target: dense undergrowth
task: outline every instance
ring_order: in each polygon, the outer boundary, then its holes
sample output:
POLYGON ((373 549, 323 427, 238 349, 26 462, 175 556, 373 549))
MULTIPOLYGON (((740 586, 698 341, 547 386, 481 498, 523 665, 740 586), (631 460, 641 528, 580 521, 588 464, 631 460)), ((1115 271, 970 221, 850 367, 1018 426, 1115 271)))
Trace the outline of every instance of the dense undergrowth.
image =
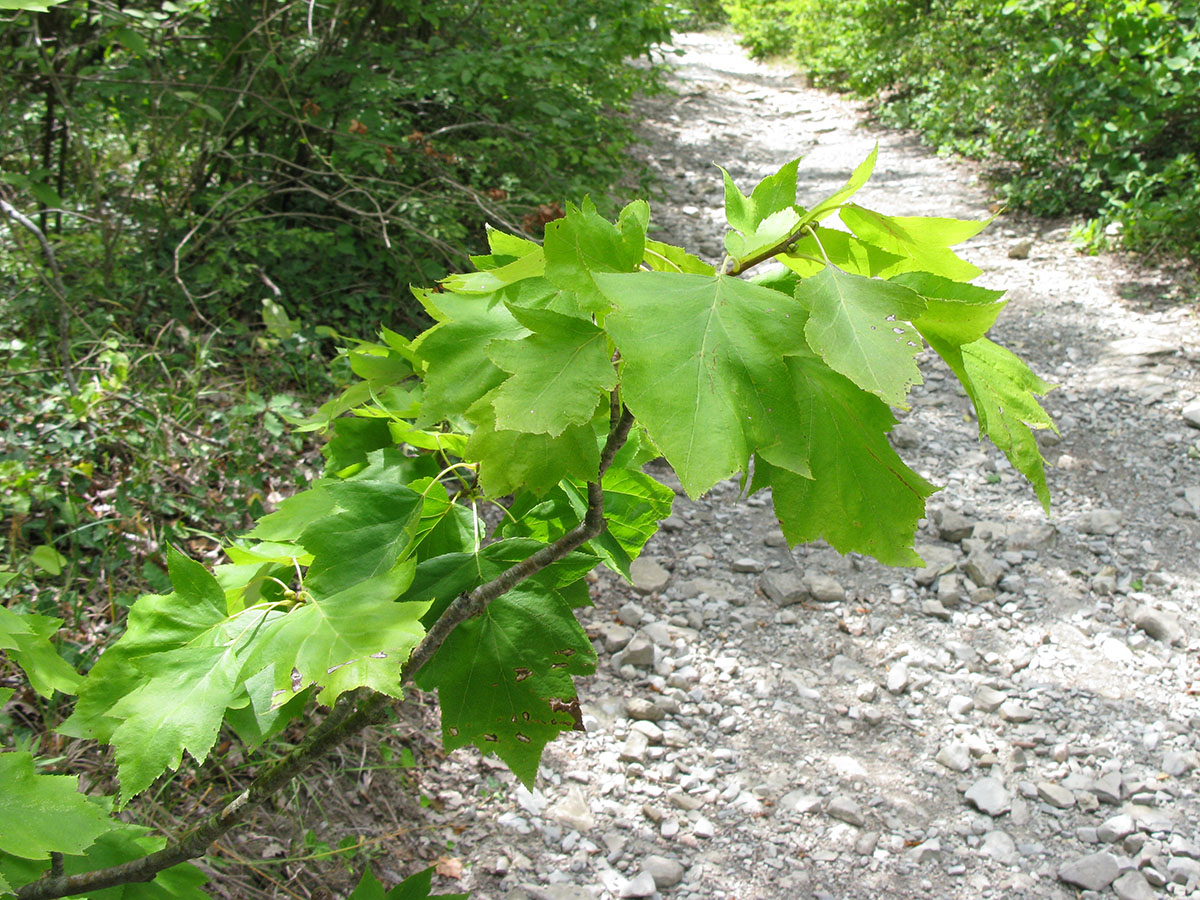
POLYGON ((928 141, 941 149, 987 160, 1002 201, 1044 215, 1074 215, 1087 220, 1075 232, 1081 244, 1096 250, 1110 244, 1145 252, 1195 256, 1200 248, 1200 12, 1196 3, 1123 0, 727 0, 732 22, 755 55, 789 55, 819 84, 875 100, 883 123, 919 129, 928 141))
POLYGON ((0 401, 0 598, 8 607, 64 618, 72 662, 123 621, 123 611, 141 591, 167 588, 165 553, 172 544, 202 559, 216 552, 221 535, 246 527, 272 503, 307 481, 314 442, 289 427, 353 376, 337 349, 388 326, 415 332, 424 316, 408 288, 462 268, 484 240, 484 221, 538 237, 563 198, 591 193, 601 208, 611 208, 608 192, 646 189, 626 156, 633 132, 624 108, 635 93, 659 90, 658 70, 628 60, 656 56, 684 11, 639 0, 472 2, 256 3, 232 0, 137 5, 69 0, 46 11, 0 13, 0 202, 0 401))

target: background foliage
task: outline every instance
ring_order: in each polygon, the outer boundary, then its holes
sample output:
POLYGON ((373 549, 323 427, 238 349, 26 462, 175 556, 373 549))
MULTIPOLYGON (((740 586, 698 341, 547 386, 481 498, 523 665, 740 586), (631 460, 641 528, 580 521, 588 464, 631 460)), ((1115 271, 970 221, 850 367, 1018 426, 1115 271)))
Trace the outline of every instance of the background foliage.
POLYGON ((166 550, 174 544, 202 557, 214 553, 221 533, 247 526, 266 504, 307 482, 316 445, 283 427, 354 376, 345 355, 331 363, 334 334, 370 336, 382 322, 415 333, 424 317, 407 286, 433 282, 483 246, 485 221, 538 236, 560 199, 590 192, 605 209, 609 193, 643 186, 625 152, 633 136, 625 107, 635 92, 658 90, 658 71, 646 62, 681 11, 644 0, 586 0, 564 6, 540 0, 466 0, 285 3, 224 0, 138 4, 68 0, 40 13, 0 10, 0 198, 42 230, 57 262, 51 265, 32 231, 0 212, 0 600, 67 620, 66 636, 85 648, 118 622, 139 591, 168 589, 166 550))
POLYGON ((794 56, 817 83, 877 100, 884 123, 918 129, 937 147, 989 160, 1003 200, 1042 215, 1082 215, 1091 219, 1076 234, 1095 249, 1115 237, 1129 249, 1194 255, 1200 247, 1200 14, 1197 3, 1113 0, 727 0, 732 20, 754 54, 794 56))

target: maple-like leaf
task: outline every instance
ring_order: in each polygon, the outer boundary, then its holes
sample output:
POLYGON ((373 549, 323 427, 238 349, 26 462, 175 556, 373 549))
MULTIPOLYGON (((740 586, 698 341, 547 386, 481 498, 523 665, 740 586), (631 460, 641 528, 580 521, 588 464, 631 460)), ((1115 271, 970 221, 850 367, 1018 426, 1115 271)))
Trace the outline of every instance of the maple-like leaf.
POLYGON ((923 312, 926 304, 919 294, 906 287, 886 281, 845 273, 833 266, 827 266, 822 272, 800 282, 796 289, 796 298, 810 313, 804 332, 811 348, 833 369, 891 405, 905 407, 910 387, 923 381, 914 357, 923 347, 918 331, 909 323, 923 312))
POLYGON ((418 427, 427 427, 448 418, 461 417, 472 404, 506 379, 509 375, 485 357, 487 344, 494 339, 511 339, 523 336, 526 332, 497 295, 463 296, 448 292, 424 297, 426 309, 439 323, 414 340, 413 348, 426 365, 423 404, 416 423, 418 427))
POLYGON ((534 780, 544 746, 561 732, 580 728, 572 676, 592 674, 596 660, 594 650, 564 597, 529 580, 493 601, 480 616, 460 624, 416 677, 423 690, 438 689, 444 742, 448 750, 474 743, 482 752, 495 752, 528 787, 534 780))
POLYGON ((846 272, 869 277, 873 277, 903 261, 903 257, 861 240, 843 231, 817 226, 807 231, 791 245, 793 249, 774 258, 798 275, 806 278, 822 271, 831 264, 846 272))
POLYGON ((591 421, 601 397, 616 388, 617 379, 606 334, 589 320, 550 311, 513 307, 511 314, 532 333, 518 340, 495 340, 488 345, 488 354, 494 363, 512 375, 490 394, 497 429, 546 434, 555 438, 571 425, 582 425, 591 421))
POLYGON ((752 451, 796 472, 807 472, 807 463, 801 449, 806 438, 798 426, 791 381, 783 360, 789 353, 808 352, 803 333, 806 313, 793 297, 728 276, 679 275, 665 272, 646 272, 627 275, 597 275, 597 282, 613 305, 604 322, 621 355, 624 402, 673 466, 689 496, 699 496, 725 477, 746 469, 752 451))
POLYGON ((879 273, 885 277, 908 271, 923 271, 961 281, 969 281, 979 275, 981 270, 959 257, 948 248, 969 239, 987 226, 990 220, 970 221, 933 217, 896 217, 884 215, 850 203, 841 209, 840 217, 845 225, 862 240, 902 257, 902 261, 879 273))
POLYGON ((803 412, 801 425, 809 437, 810 479, 774 466, 762 458, 756 459, 751 490, 771 486, 775 510, 786 539, 793 544, 823 538, 842 554, 852 551, 868 554, 889 565, 918 565, 921 561, 911 548, 917 521, 924 515, 925 500, 936 489, 904 464, 889 445, 886 435, 896 421, 885 403, 862 390, 813 355, 788 357, 787 363, 803 412))
POLYGON ((24 751, 0 751, 0 851, 27 859, 46 860, 52 852, 71 854, 81 853, 107 831, 118 826, 101 806, 78 792, 78 776, 37 774, 32 754, 24 751))
POLYGON ((546 278, 555 284, 576 294, 582 309, 592 311, 602 308, 605 303, 595 287, 594 274, 608 272, 632 272, 643 258, 646 230, 649 218, 649 206, 643 201, 634 201, 622 210, 615 225, 599 215, 591 201, 586 199, 579 207, 567 203, 565 216, 547 224, 545 230, 546 278))
POLYGON ((19 614, 0 605, 0 647, 25 673, 32 688, 44 697, 50 698, 56 690, 70 694, 77 690, 82 678, 59 654, 52 641, 62 623, 60 619, 29 613, 19 614))
POLYGON ((354 891, 345 900, 467 900, 470 895, 466 893, 446 894, 432 894, 432 879, 436 868, 432 866, 410 876, 387 892, 369 867, 364 872, 354 891))
POLYGON ((869 154, 854 170, 845 184, 831 195, 815 204, 805 213, 801 220, 802 224, 819 222, 838 209, 852 196, 866 184, 874 170, 878 154, 878 142, 869 154))
POLYGON ((500 429, 495 426, 495 411, 485 397, 470 410, 468 417, 476 425, 465 450, 465 458, 479 463, 479 479, 488 497, 502 497, 520 490, 543 494, 565 478, 594 479, 599 468, 600 452, 595 429, 590 423, 565 427, 558 436, 500 429))
POLYGON ((926 308, 913 323, 923 335, 932 335, 948 343, 959 346, 982 338, 992 326, 1006 302, 1001 300, 1004 293, 922 272, 912 272, 894 276, 891 281, 909 288, 922 296, 926 302, 926 308))

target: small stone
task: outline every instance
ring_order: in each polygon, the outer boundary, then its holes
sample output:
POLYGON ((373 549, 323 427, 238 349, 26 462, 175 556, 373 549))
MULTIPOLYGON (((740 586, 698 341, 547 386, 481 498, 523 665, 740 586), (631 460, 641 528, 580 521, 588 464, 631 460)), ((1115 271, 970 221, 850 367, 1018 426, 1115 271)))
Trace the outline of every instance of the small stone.
POLYGON ((765 596, 781 606, 790 606, 801 602, 809 596, 809 591, 801 575, 793 570, 767 570, 762 574, 759 583, 760 588, 765 596))
POLYGON ((619 898, 644 898, 651 897, 656 891, 656 885, 652 875, 648 872, 642 871, 632 879, 625 882, 620 889, 618 894, 619 898))
POLYGON ((711 821, 701 816, 693 825, 693 833, 696 837, 705 839, 712 838, 715 834, 715 827, 711 821))
POLYGON ((1120 531, 1123 518, 1121 511, 1110 509, 1099 509, 1089 511, 1080 518, 1078 525, 1080 531, 1087 534, 1112 536, 1120 531))
POLYGON ((1004 831, 994 830, 986 833, 982 840, 980 849, 983 854, 1006 866, 1014 865, 1018 860, 1019 856, 1013 839, 1004 831))
POLYGON ((1097 779, 1092 785, 1091 792, 1102 802, 1114 805, 1119 804, 1122 799, 1122 779, 1119 772, 1109 772, 1097 779))
POLYGON ((806 576, 806 581, 813 599, 823 603, 839 603, 845 600, 845 588, 830 576, 816 574, 806 576))
POLYGON ((630 665, 638 667, 649 667, 653 665, 655 653, 654 645, 644 634, 637 634, 629 642, 617 658, 621 665, 630 665))
POLYGON ((1003 571, 996 559, 990 554, 982 551, 975 551, 970 554, 963 565, 963 571, 972 582, 980 587, 994 588, 999 582, 1003 574, 1003 571))
POLYGON ((657 855, 650 855, 644 859, 642 865, 643 871, 650 874, 656 887, 660 889, 673 887, 681 881, 685 872, 684 866, 676 860, 657 855))
POLYGON ((1032 238, 1028 238, 1018 241, 1011 246, 1007 254, 1010 259, 1024 260, 1028 258, 1034 242, 1032 238))
POLYGON ((626 700, 625 705, 626 714, 633 719, 655 722, 661 721, 665 715, 664 710, 651 701, 644 698, 634 697, 626 700))
POLYGON ((978 688, 975 693, 974 698, 974 704, 976 708, 988 713, 995 712, 1007 699, 1008 695, 991 687, 985 685, 978 688))
POLYGON ((975 704, 972 699, 963 695, 954 695, 949 700, 947 706, 948 712, 955 717, 960 717, 964 716, 974 708, 975 704))
POLYGON ((1106 843, 1114 843, 1122 840, 1135 831, 1135 823, 1131 816, 1124 814, 1119 814, 1105 820, 1097 829, 1097 838, 1106 843))
POLYGON ((757 574, 762 573, 765 568, 764 564, 758 560, 750 557, 742 557, 734 561, 731 567, 732 571, 736 573, 757 574))
POLYGON ((1011 795, 1001 782, 997 778, 988 777, 978 780, 965 794, 965 800, 982 812, 994 817, 1001 815, 1011 808, 1011 795))
POLYGON ((1154 900, 1158 895, 1140 871, 1132 870, 1124 873, 1111 884, 1119 900, 1154 900))
POLYGON ((1134 624, 1151 637, 1167 644, 1175 644, 1180 643, 1184 640, 1185 634, 1179 619, 1175 615, 1143 605, 1137 608, 1133 617, 1134 624))
POLYGON ((1181 414, 1186 423, 1195 428, 1200 428, 1200 399, 1189 404, 1182 409, 1181 414))
POLYGON ((1030 721, 1034 717, 1033 712, 1020 704, 1014 700, 1007 700, 999 707, 999 714, 1000 718, 1006 721, 1016 723, 1021 723, 1030 721))
POLYGON ((663 590, 670 581, 670 572, 663 567, 661 563, 652 558, 641 556, 630 565, 630 573, 635 591, 643 595, 655 593, 663 590))
POLYGON ((1171 750, 1164 753, 1161 767, 1161 771, 1168 775, 1175 777, 1183 776, 1200 766, 1200 755, 1195 751, 1180 752, 1171 750))
POLYGON ((1060 785, 1050 782, 1044 781, 1037 784, 1037 793, 1039 798, 1050 805, 1062 809, 1066 809, 1075 806, 1075 798, 1073 793, 1068 789, 1060 785))
POLYGON ((587 800, 579 786, 572 786, 565 797, 549 807, 546 811, 547 817, 577 831, 584 833, 595 827, 595 820, 587 800))
POLYGON ((640 605, 631 601, 624 604, 618 610, 617 615, 621 623, 633 627, 640 625, 645 619, 645 611, 640 605))
POLYGON ((943 509, 937 518, 938 524, 938 534, 941 539, 948 542, 959 542, 971 536, 974 530, 975 523, 959 512, 951 509, 943 509))
POLYGON ((871 856, 877 847, 880 836, 880 832, 871 831, 861 832, 861 834, 855 842, 855 852, 861 856, 871 856))
POLYGON ((649 746, 649 740, 646 735, 638 731, 630 731, 619 755, 620 760, 631 762, 642 762, 646 759, 649 746))
POLYGON ((925 841, 913 847, 908 851, 907 856, 911 859, 918 863, 922 863, 939 860, 943 853, 942 847, 939 839, 936 837, 925 841))
POLYGON ((779 808, 786 812, 809 813, 819 810, 822 804, 822 799, 817 795, 804 792, 800 790, 795 790, 783 796, 779 802, 779 808))
POLYGON ((922 602, 922 614, 926 616, 944 621, 950 621, 954 615, 938 600, 934 599, 927 599, 922 602))
POLYGON ((968 747, 962 742, 950 742, 941 748, 935 758, 938 763, 954 771, 965 772, 970 768, 970 753, 968 747))
POLYGON ((1134 661, 1135 657, 1133 651, 1122 641, 1115 638, 1106 638, 1100 642, 1099 648, 1104 658, 1112 662, 1125 663, 1134 661))
POLYGON ((855 695, 858 700, 865 703, 874 702, 878 694, 877 685, 871 681, 860 681, 855 688, 855 695))
POLYGON ((949 573, 937 578, 937 601, 944 607, 956 607, 961 603, 963 590, 957 574, 949 573))
POLYGON ((826 810, 827 815, 831 817, 855 826, 860 827, 865 823, 860 805, 851 798, 843 795, 838 795, 831 800, 826 810))
POLYGON ((918 447, 920 440, 920 433, 918 429, 906 423, 899 423, 893 427, 889 436, 894 447, 901 448, 909 448, 918 447))
POLYGON ((1100 891, 1112 883, 1117 877, 1120 870, 1116 858, 1106 850, 1084 856, 1062 865, 1058 870, 1059 879, 1087 890, 1100 891))
POLYGON ((906 689, 910 682, 908 666, 903 662, 897 662, 889 668, 886 680, 886 687, 889 692, 896 695, 901 694, 906 689))
POLYGON ((1171 354, 1179 349, 1179 345, 1146 336, 1137 336, 1112 341, 1109 345, 1110 349, 1119 356, 1130 357, 1151 357, 1171 354))

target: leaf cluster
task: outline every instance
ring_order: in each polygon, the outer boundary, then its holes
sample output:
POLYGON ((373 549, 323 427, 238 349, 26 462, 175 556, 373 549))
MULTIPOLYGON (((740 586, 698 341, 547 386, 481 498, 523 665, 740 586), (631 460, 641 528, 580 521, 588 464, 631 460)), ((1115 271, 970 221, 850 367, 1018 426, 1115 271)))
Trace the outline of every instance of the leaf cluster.
MULTIPOLYGON (((952 250, 987 223, 885 215, 852 202, 876 164, 874 151, 834 194, 807 208, 797 203, 797 159, 746 192, 724 175, 728 254, 718 269, 680 248, 649 239, 650 207, 635 200, 610 221, 586 200, 547 227, 543 244, 493 229, 471 272, 449 276, 435 289, 414 292, 434 325, 411 340, 389 330, 347 350, 348 364, 360 378, 298 426, 328 432, 325 473, 225 549, 228 561, 211 569, 173 548, 169 553, 170 593, 144 596, 132 606, 125 631, 81 681, 48 647, 56 622, 12 613, 0 619, 0 641, 38 690, 74 692, 78 701, 59 733, 112 745, 121 786, 117 798, 94 802, 58 776, 37 776, 32 758, 15 752, 1 755, 15 788, 6 810, 15 822, 59 808, 68 827, 14 838, 0 828, 0 874, 15 886, 33 881, 60 852, 77 868, 97 867, 103 843, 129 828, 107 817, 190 756, 199 766, 214 753, 222 727, 254 749, 317 706, 331 710, 300 748, 264 772, 245 793, 190 835, 133 865, 140 879, 195 876, 173 865, 203 852, 244 803, 257 802, 309 758, 415 689, 437 695, 444 746, 494 752, 529 786, 547 742, 583 726, 575 679, 595 671, 596 654, 574 611, 592 603, 587 577, 598 565, 629 579, 630 567, 670 510, 674 492, 642 470, 645 462, 663 456, 691 497, 733 477, 750 493, 768 489, 789 544, 824 539, 841 552, 861 552, 893 565, 919 565, 912 538, 934 487, 897 455, 887 437, 920 374, 926 345, 949 365, 974 404, 980 427, 1049 502, 1034 430, 1053 426, 1035 398, 1050 387, 986 335, 1004 305, 1001 293, 972 285, 978 270, 952 250), (749 280, 740 276, 769 260, 777 266, 749 280)), ((23 896, 64 896, 45 888, 51 876, 23 896)), ((371 877, 355 896, 382 896, 371 877)))

